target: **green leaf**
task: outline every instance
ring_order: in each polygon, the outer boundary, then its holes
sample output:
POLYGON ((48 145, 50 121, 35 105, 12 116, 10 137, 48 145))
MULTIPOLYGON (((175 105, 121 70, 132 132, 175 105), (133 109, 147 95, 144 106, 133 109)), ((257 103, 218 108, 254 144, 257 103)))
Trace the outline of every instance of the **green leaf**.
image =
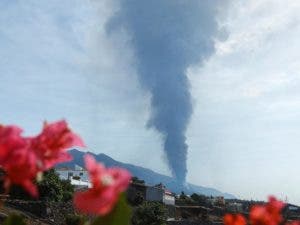
POLYGON ((88 218, 86 216, 82 215, 72 214, 68 214, 65 218, 65 224, 68 225, 90 225, 88 221, 88 218))
POLYGON ((3 225, 26 225, 25 221, 24 221, 22 216, 14 214, 10 214, 12 215, 9 215, 3 223, 3 225))
POLYGON ((126 199, 126 197, 124 193, 122 193, 113 211, 109 214, 103 217, 99 217, 94 220, 91 225, 130 225, 131 215, 131 209, 128 205, 126 199))

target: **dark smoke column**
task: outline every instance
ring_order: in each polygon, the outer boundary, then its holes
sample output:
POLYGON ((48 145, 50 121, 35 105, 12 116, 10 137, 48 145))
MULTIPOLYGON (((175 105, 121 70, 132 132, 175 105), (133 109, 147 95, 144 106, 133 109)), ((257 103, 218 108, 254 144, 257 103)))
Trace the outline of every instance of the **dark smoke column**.
POLYGON ((162 134, 164 138, 164 150, 166 154, 169 165, 174 177, 183 184, 185 181, 187 171, 186 160, 187 158, 186 129, 192 113, 192 106, 189 82, 186 73, 187 67, 195 63, 200 63, 214 52, 214 40, 218 32, 218 25, 216 21, 216 16, 219 10, 223 7, 224 1, 209 0, 119 0, 120 9, 107 25, 108 32, 114 32, 121 28, 125 28, 131 36, 131 44, 135 50, 137 66, 140 81, 143 87, 151 93, 151 102, 152 110, 148 125, 154 128, 162 134))

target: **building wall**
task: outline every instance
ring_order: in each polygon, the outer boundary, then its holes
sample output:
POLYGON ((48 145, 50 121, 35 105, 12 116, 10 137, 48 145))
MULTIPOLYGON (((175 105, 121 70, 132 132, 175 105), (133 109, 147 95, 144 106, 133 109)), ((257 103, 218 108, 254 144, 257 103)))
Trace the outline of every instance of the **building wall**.
POLYGON ((56 170, 56 171, 58 174, 60 178, 60 179, 65 180, 67 180, 71 178, 72 177, 76 176, 80 177, 80 180, 83 181, 87 182, 89 181, 88 172, 84 170, 56 170))
POLYGON ((154 187, 147 187, 146 192, 146 200, 149 201, 158 201, 163 202, 163 200, 164 190, 160 188, 154 187))
POLYGON ((163 203, 167 205, 175 205, 175 197, 171 195, 165 194, 164 193, 163 199, 163 203))
POLYGON ((131 183, 128 188, 126 192, 127 192, 127 197, 129 201, 134 202, 138 196, 142 196, 143 200, 147 199, 146 198, 146 186, 141 184, 139 184, 131 183))
POLYGON ((242 212, 243 210, 243 205, 240 203, 229 203, 226 208, 227 208, 228 211, 233 212, 242 212))

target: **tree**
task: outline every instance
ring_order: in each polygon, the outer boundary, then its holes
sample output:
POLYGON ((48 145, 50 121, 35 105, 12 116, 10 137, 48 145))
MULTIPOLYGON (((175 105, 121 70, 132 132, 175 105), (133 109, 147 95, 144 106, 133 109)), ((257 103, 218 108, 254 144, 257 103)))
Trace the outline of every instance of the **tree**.
POLYGON ((137 192, 134 197, 132 201, 130 202, 133 206, 137 206, 143 203, 144 202, 144 198, 142 193, 141 192, 137 192))
POLYGON ((69 180, 61 180, 61 183, 63 192, 62 196, 62 201, 65 202, 72 200, 74 192, 74 187, 69 180))
MULTIPOLYGON (((70 181, 64 180, 60 180, 59 176, 58 175, 53 168, 52 170, 47 171, 44 173, 42 181, 37 183, 38 188, 39 192, 39 200, 43 200, 49 202, 65 201, 64 202, 71 200, 74 192, 74 188, 71 184, 70 181)), ((10 196, 11 198, 20 199, 33 200, 20 186, 13 186, 10 191, 10 196)))
POLYGON ((39 184, 38 182, 38 187, 40 195, 40 199, 43 200, 50 202, 53 201, 58 201, 62 200, 63 196, 63 191, 61 181, 58 176, 53 169, 44 173, 44 175, 43 179, 39 184))
POLYGON ((79 225, 84 224, 84 222, 86 219, 84 216, 75 214, 68 214, 65 219, 65 224, 68 225, 79 225))
POLYGON ((175 201, 176 205, 184 206, 189 205, 195 205, 195 201, 192 199, 182 191, 178 199, 177 197, 175 201))
POLYGON ((140 179, 139 178, 134 176, 133 178, 132 176, 132 181, 133 183, 142 184, 144 185, 145 183, 145 181, 140 179))
POLYGON ((205 206, 207 205, 207 199, 208 197, 204 195, 201 194, 199 195, 195 193, 194 192, 191 196, 192 201, 193 200, 200 205, 205 206))
POLYGON ((166 217, 166 210, 163 204, 162 204, 158 202, 144 202, 144 203, 136 208, 133 213, 132 221, 132 225, 146 225, 144 224, 151 225, 165 225, 166 217))
POLYGON ((185 195, 185 194, 182 190, 180 195, 179 198, 183 200, 187 199, 187 195, 185 195))

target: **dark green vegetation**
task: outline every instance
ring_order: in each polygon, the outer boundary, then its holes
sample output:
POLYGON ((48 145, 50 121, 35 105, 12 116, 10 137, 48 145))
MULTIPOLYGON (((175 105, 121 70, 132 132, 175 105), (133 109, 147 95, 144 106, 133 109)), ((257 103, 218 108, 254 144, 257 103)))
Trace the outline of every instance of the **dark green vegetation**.
POLYGON ((176 200, 176 205, 183 206, 200 206, 211 207, 212 205, 210 199, 213 197, 211 196, 207 196, 199 194, 194 193, 190 196, 187 195, 183 192, 181 192, 180 196, 176 200))
POLYGON ((11 215, 1 224, 6 225, 26 225, 25 221, 24 223, 24 218, 22 216, 13 214, 11 215))
MULTIPOLYGON (((52 169, 44 173, 42 181, 37 183, 38 188, 39 192, 39 200, 41 200, 49 202, 59 202, 61 201, 66 202, 72 199, 73 194, 74 192, 74 188, 70 183, 69 181, 65 180, 60 180, 58 174, 52 169)), ((13 186, 11 189, 10 194, 10 198, 15 199, 17 199, 32 200, 32 199, 21 187, 17 186, 13 186)))
POLYGON ((191 199, 195 202, 198 204, 196 205, 209 206, 208 201, 207 201, 209 197, 208 197, 204 195, 199 194, 201 195, 199 195, 195 193, 191 195, 191 199))
POLYGON ((145 181, 141 179, 139 179, 139 178, 134 176, 133 178, 132 176, 132 182, 135 183, 145 185, 145 181))
POLYGON ((144 203, 134 209, 133 215, 132 218, 132 225, 165 225, 166 217, 166 210, 164 205, 158 202, 144 202, 144 203))
POLYGON ((66 216, 65 220, 65 224, 68 225, 77 225, 84 224, 84 222, 86 218, 84 216, 72 214, 70 214, 66 216))

